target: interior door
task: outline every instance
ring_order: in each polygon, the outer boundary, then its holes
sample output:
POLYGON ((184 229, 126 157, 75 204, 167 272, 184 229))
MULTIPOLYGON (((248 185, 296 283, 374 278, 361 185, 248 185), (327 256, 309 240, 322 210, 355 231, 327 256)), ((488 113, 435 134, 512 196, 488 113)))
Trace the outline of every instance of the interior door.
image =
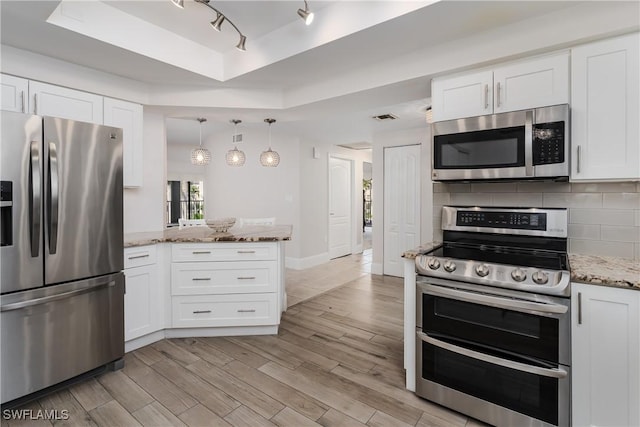
POLYGON ((352 216, 351 208, 352 204, 351 178, 352 174, 352 161, 333 157, 329 157, 329 256, 331 259, 351 254, 352 216))
POLYGON ((122 129, 49 117, 44 117, 45 182, 45 284, 53 284, 97 276, 123 270, 123 209, 122 154, 122 129))
POLYGON ((403 265, 401 256, 404 251, 417 247, 420 243, 420 151, 420 145, 384 148, 384 225, 383 274, 402 277, 404 273, 403 265))

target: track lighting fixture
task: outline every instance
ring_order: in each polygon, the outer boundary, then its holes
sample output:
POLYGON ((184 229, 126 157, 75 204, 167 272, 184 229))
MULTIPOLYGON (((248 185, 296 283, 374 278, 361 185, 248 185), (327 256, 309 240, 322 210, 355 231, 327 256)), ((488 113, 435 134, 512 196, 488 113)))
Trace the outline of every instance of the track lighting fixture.
MULTIPOLYGON (((210 0, 193 0, 196 2, 204 5, 216 12, 216 19, 210 23, 213 28, 217 31, 221 31, 221 26, 224 22, 228 22, 236 31, 241 38, 236 46, 236 48, 241 51, 246 51, 245 42, 246 44, 246 36, 243 35, 235 24, 227 17, 221 12, 210 4, 210 0)), ((185 0, 170 0, 174 2, 178 1, 182 2, 185 0)))
POLYGON ((242 141, 242 134, 237 134, 237 125, 243 121, 234 119, 229 121, 234 125, 233 141, 234 145, 235 145, 233 149, 228 151, 226 155, 226 161, 227 165, 232 166, 243 166, 245 162, 246 158, 245 153, 237 148, 237 143, 242 141))
POLYGON ((195 165, 209 165, 211 158, 211 154, 208 149, 202 147, 202 123, 208 120, 205 118, 199 118, 196 120, 200 123, 200 127, 199 148, 194 148, 191 152, 191 163, 195 165))
POLYGON ((304 21, 306 25, 310 25, 313 21, 314 17, 314 13, 309 11, 309 8, 306 0, 304 0, 305 6, 304 10, 302 9, 298 9, 297 13, 304 21))
POLYGON ((268 118, 263 121, 269 124, 269 147, 267 151, 262 152, 260 158, 260 162, 262 166, 269 167, 275 167, 279 166, 280 158, 279 154, 271 149, 271 125, 277 121, 271 118, 268 118))
MULTIPOLYGON (((223 22, 227 22, 235 29, 239 36, 239 41, 235 47, 240 51, 246 51, 246 36, 242 34, 236 25, 225 15, 216 8, 210 4, 210 0, 193 0, 197 3, 203 4, 215 12, 216 16, 215 20, 211 21, 210 24, 214 30, 221 32, 223 22)), ((304 0, 304 9, 301 8, 297 10, 297 14, 303 19, 306 25, 310 25, 313 21, 314 17, 314 13, 309 10, 308 4, 307 0, 304 0)), ((173 4, 180 8, 184 8, 184 0, 170 0, 173 4)))

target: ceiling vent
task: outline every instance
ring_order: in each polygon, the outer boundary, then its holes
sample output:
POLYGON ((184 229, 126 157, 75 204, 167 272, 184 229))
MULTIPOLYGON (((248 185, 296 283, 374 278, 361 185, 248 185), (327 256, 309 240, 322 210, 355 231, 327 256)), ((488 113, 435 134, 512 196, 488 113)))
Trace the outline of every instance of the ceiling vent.
POLYGON ((383 114, 375 116, 372 117, 378 121, 395 120, 399 118, 393 114, 389 113, 385 114, 383 114))

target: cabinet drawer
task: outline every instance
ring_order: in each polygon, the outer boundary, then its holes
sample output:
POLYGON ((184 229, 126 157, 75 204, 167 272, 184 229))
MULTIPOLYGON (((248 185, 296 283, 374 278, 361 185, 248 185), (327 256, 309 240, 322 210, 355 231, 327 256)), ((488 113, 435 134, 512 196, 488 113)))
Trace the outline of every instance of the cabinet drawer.
POLYGON ((237 262, 220 262, 172 263, 171 272, 172 295, 224 294, 249 293, 265 293, 277 291, 277 263, 273 261, 239 261, 237 262))
POLYGON ((133 247, 129 248, 125 248, 124 253, 124 267, 125 269, 147 265, 156 264, 156 245, 148 245, 150 246, 133 247))
POLYGON ((276 243, 229 243, 207 244, 172 244, 172 262, 222 261, 264 260, 277 260, 277 248, 276 243))
POLYGON ((277 294, 273 293, 263 294, 211 295, 178 296, 172 298, 172 319, 174 328, 189 327, 206 327, 272 325, 278 324, 277 294))

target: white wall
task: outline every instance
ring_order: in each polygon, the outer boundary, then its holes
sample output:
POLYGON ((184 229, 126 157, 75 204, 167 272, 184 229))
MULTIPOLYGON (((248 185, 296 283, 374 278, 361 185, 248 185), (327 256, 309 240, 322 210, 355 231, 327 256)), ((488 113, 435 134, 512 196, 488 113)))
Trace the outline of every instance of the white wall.
POLYGON ((421 242, 430 242, 433 238, 433 210, 432 206, 433 196, 430 161, 431 157, 429 127, 425 122, 424 127, 390 132, 378 133, 373 136, 373 163, 372 208, 373 221, 372 238, 372 274, 383 274, 384 216, 384 148, 388 147, 421 144, 421 242))
POLYGON ((165 166, 166 158, 165 127, 163 115, 145 107, 144 114, 144 128, 143 136, 144 140, 143 151, 143 182, 140 188, 124 189, 124 233, 163 230, 165 225, 164 213, 166 194, 166 171, 165 166))

